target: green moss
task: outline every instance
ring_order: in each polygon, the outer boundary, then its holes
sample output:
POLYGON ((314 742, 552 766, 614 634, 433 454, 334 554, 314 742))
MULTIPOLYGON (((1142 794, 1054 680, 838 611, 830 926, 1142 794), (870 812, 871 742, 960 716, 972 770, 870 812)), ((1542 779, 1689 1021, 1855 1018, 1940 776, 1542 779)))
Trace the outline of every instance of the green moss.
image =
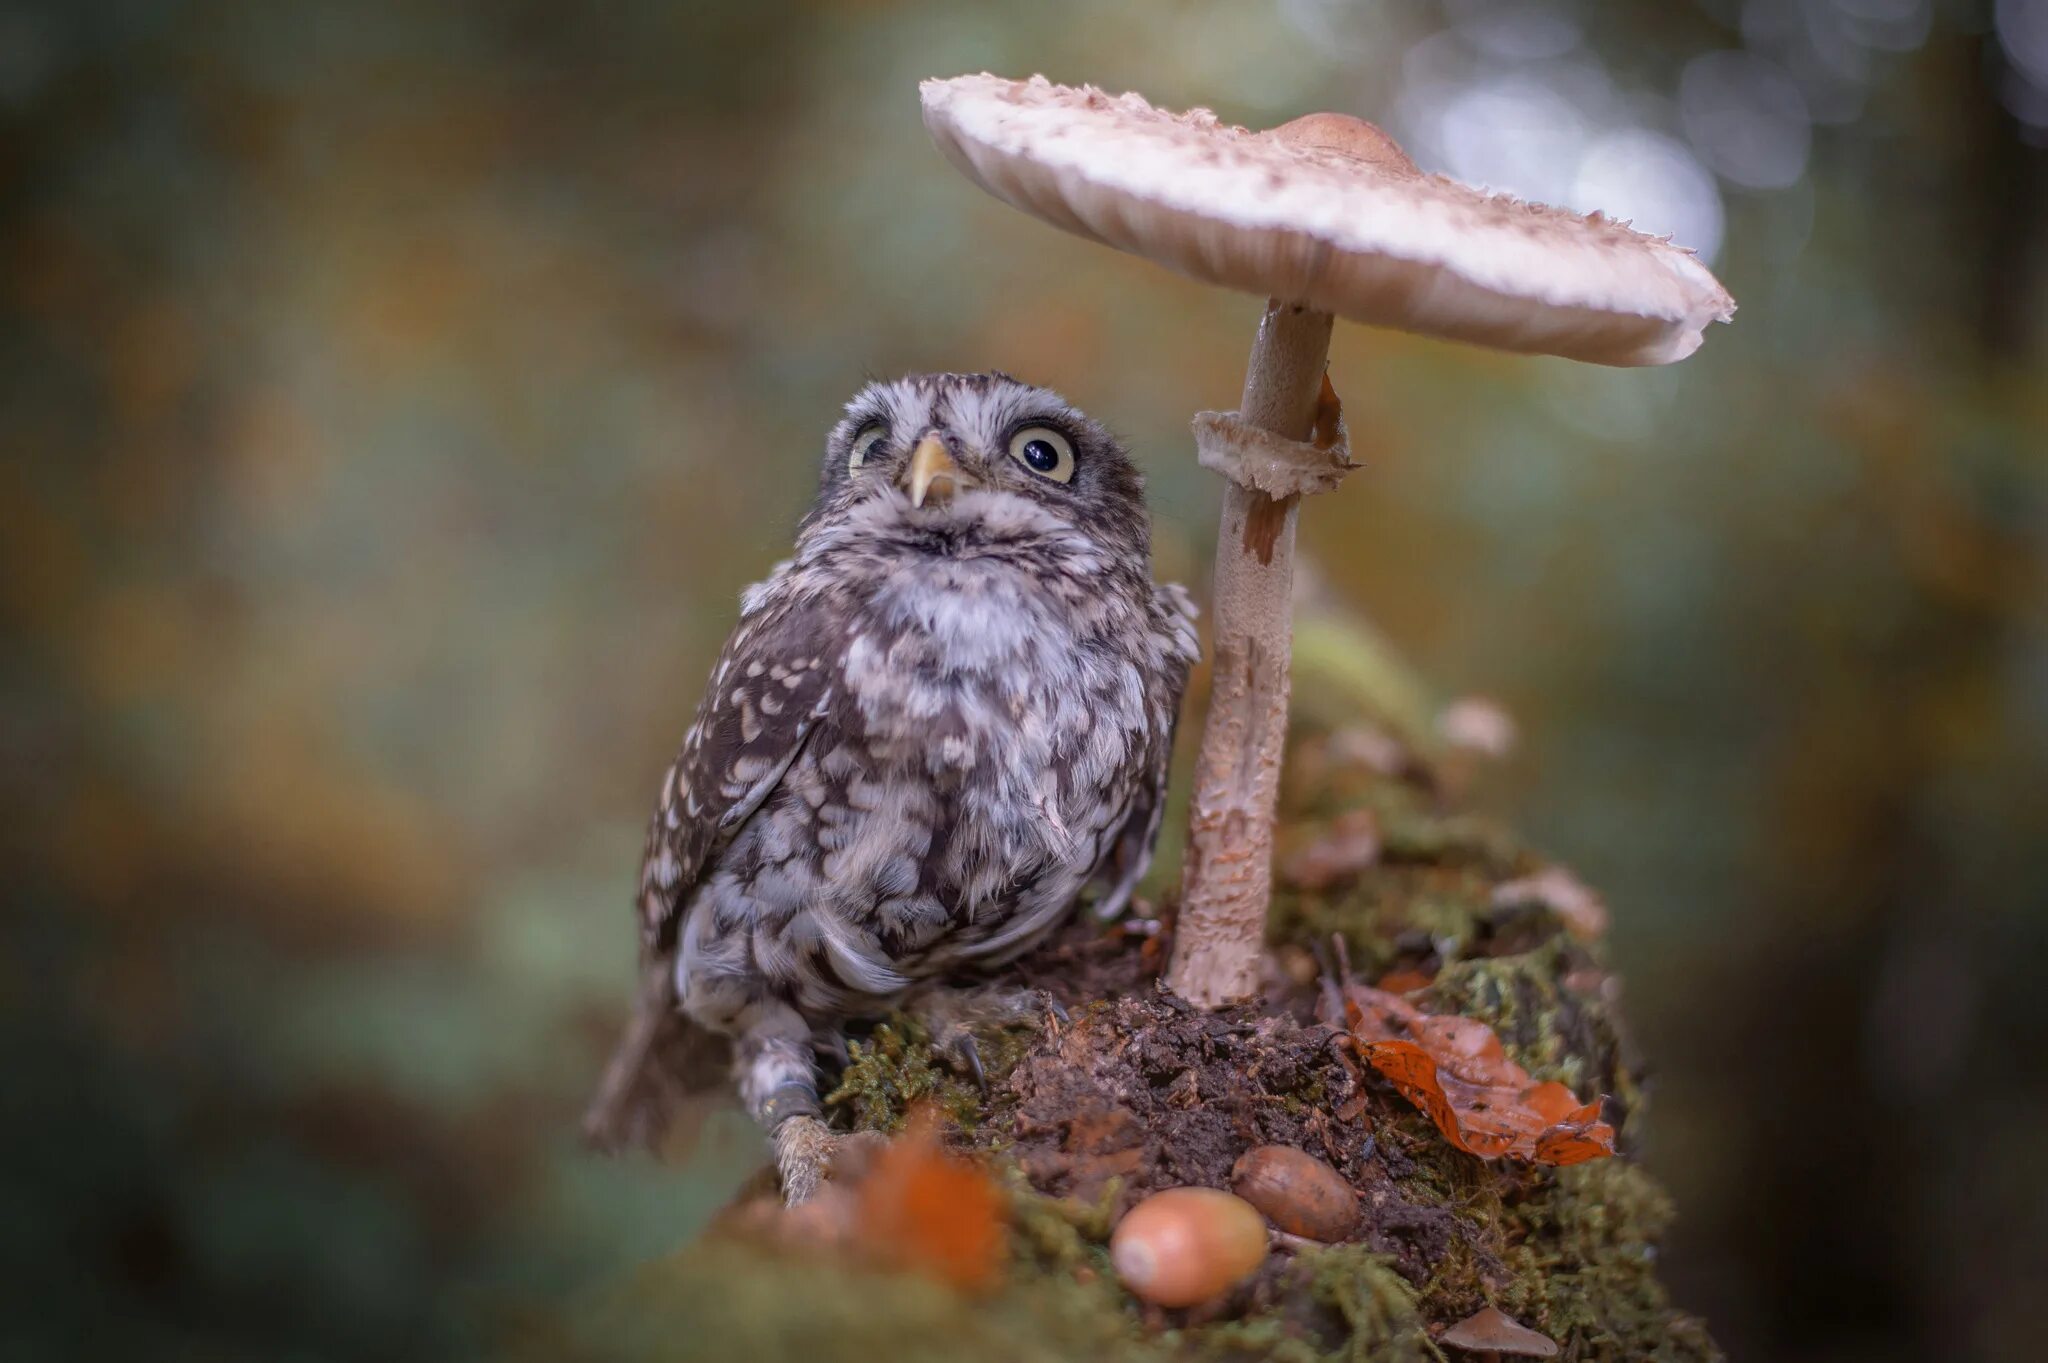
POLYGON ((729 1358, 794 1359, 820 1363, 886 1358, 914 1363, 965 1358, 1010 1363, 1067 1363, 1080 1359, 1125 1363, 1194 1359, 1223 1363, 1419 1363, 1443 1359, 1429 1339, 1414 1291, 1387 1260, 1358 1247, 1335 1247, 1303 1254, 1277 1274, 1266 1308, 1241 1318, 1166 1329, 1146 1316, 1115 1282, 1105 1250, 1108 1210, 1042 1197, 1019 1185, 1013 1193, 1011 1267, 999 1291, 968 1297, 918 1274, 866 1270, 839 1259, 799 1257, 741 1238, 719 1236, 649 1266, 623 1287, 589 1299, 561 1317, 520 1320, 499 1353, 526 1363, 680 1363, 729 1358))
POLYGON ((1415 863, 1468 867, 1503 878, 1534 868, 1541 859, 1516 833, 1494 821, 1480 816, 1446 810, 1427 788, 1406 781, 1389 779, 1367 771, 1349 768, 1324 772, 1312 781, 1290 787, 1282 822, 1303 838, 1312 834, 1319 823, 1342 813, 1364 809, 1372 812, 1378 828, 1384 862, 1415 863))
MULTIPOLYGON (((962 1130, 976 1130, 985 1116, 981 1090, 934 1047, 926 1027, 912 1015, 900 1014, 877 1026, 867 1040, 848 1043, 849 1060, 838 1085, 825 1099, 827 1106, 847 1111, 855 1128, 892 1132, 900 1131, 908 1111, 922 1101, 932 1101, 962 1130)), ((1037 1030, 1032 1024, 994 1023, 973 1029, 986 1078, 991 1085, 999 1083, 1018 1062, 1037 1030)))
POLYGON ((878 1025, 868 1040, 849 1042, 849 1059, 837 1088, 825 1098, 828 1106, 848 1110, 855 1128, 894 1132, 900 1129, 910 1108, 923 1100, 936 1100, 952 1116, 971 1099, 951 1075, 936 1065, 923 1030, 905 1018, 878 1025))
POLYGON ((1100 1274, 1109 1271, 1105 1247, 1113 1227, 1121 1182, 1111 1179, 1098 1202, 1090 1204, 1067 1198, 1051 1198, 1035 1193, 1017 1169, 1009 1169, 1013 1247, 1022 1260, 1041 1268, 1070 1272, 1081 1270, 1100 1274))
POLYGON ((1330 1357, 1349 1363, 1415 1363, 1425 1359, 1442 1360, 1442 1355, 1426 1334, 1415 1290, 1391 1267, 1391 1261, 1352 1245, 1319 1251, 1302 1259, 1310 1273, 1309 1296, 1334 1311, 1345 1325, 1341 1342, 1330 1357))
POLYGON ((1480 1247, 1492 1239, 1484 1223, 1474 1218, 1461 1218, 1458 1236, 1433 1266, 1429 1277, 1417 1291, 1419 1305, 1429 1318, 1453 1323, 1494 1302, 1501 1293, 1501 1273, 1497 1261, 1488 1261, 1480 1247))
POLYGON ((1412 1202, 1440 1207, 1456 1215, 1456 1237, 1415 1293, 1424 1319, 1449 1324, 1490 1303, 1558 1340, 1568 1357, 1604 1360, 1648 1358, 1702 1360, 1719 1357, 1699 1323, 1672 1310, 1654 1270, 1655 1248, 1672 1217, 1671 1203, 1652 1178, 1637 1166, 1618 1158, 1558 1169, 1482 1161, 1449 1147, 1420 1114, 1403 1114, 1380 1123, 1380 1137, 1405 1171, 1399 1181, 1402 1194, 1412 1202))
POLYGON ((1553 1171, 1533 1185, 1530 1195, 1507 1206, 1503 1227, 1512 1242, 1505 1251, 1514 1274, 1513 1293, 1523 1319, 1573 1347, 1583 1359, 1711 1359, 1719 1356, 1700 1324, 1673 1311, 1654 1270, 1654 1250, 1673 1214, 1669 1198, 1641 1168, 1616 1158, 1553 1171))
POLYGON ((1294 943, 1317 951, 1327 946, 1333 935, 1343 937, 1355 974, 1370 980, 1395 965, 1403 957, 1439 956, 1454 960, 1468 953, 1491 922, 1490 880, 1470 871, 1402 867, 1383 868, 1356 887, 1328 894, 1310 894, 1282 889, 1274 895, 1269 921, 1269 941, 1294 943))
POLYGON ((1275 893, 1269 913, 1269 940, 1320 949, 1335 935, 1343 936, 1355 971, 1365 979, 1387 970, 1404 956, 1456 961, 1471 955, 1498 927, 1500 915, 1491 902, 1494 886, 1541 863, 1510 834, 1485 820, 1441 813, 1425 793, 1409 785, 1381 779, 1356 788, 1342 781, 1340 793, 1306 797, 1316 813, 1297 815, 1295 846, 1321 835, 1326 820, 1348 809, 1372 809, 1381 831, 1381 861, 1353 883, 1314 893, 1283 887, 1275 893))
POLYGON ((1302 1253, 1277 1276, 1271 1307, 1244 1317, 1175 1331, 1164 1339, 1183 1357, 1226 1363, 1415 1363, 1443 1359, 1427 1334, 1414 1291, 1386 1258, 1357 1246, 1339 1246, 1302 1253))
POLYGON ((946 1363, 963 1358, 1010 1363, 1068 1363, 1077 1358, 1164 1359, 1112 1285, 1067 1274, 1019 1272, 996 1294, 971 1298, 920 1274, 863 1270, 833 1259, 797 1256, 726 1236, 707 1241, 646 1268, 624 1289, 593 1299, 546 1331, 522 1323, 520 1340, 506 1350, 513 1358, 554 1363, 688 1363, 748 1359, 859 1363, 883 1358, 911 1363, 946 1363))
POLYGON ((1456 1215, 1457 1235, 1414 1294, 1421 1318, 1448 1324, 1491 1304, 1553 1337, 1568 1356, 1592 1360, 1642 1359, 1705 1360, 1719 1357, 1701 1324, 1673 1310, 1654 1271, 1655 1249, 1672 1215, 1669 1200, 1644 1170, 1619 1158, 1564 1169, 1532 1168, 1479 1161, 1439 1141, 1430 1146, 1415 1121, 1400 1119, 1383 1125, 1383 1138, 1396 1142, 1414 1165, 1400 1181, 1404 1197, 1446 1208, 1456 1215))
POLYGON ((1413 861, 1470 865, 1500 875, 1511 875, 1529 855, 1518 839, 1500 826, 1474 816, 1434 814, 1411 805, 1381 819, 1382 856, 1393 862, 1413 861))

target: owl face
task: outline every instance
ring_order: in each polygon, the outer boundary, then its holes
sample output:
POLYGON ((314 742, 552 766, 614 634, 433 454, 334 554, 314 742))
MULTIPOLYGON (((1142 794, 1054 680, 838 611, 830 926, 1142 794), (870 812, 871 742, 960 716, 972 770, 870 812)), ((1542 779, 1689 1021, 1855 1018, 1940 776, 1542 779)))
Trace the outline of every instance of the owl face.
POLYGON ((977 533, 1030 534, 1084 533, 1099 546, 1147 555, 1149 549, 1140 475, 1111 433, 1051 391, 1025 384, 1000 373, 918 375, 870 384, 853 398, 827 440, 818 499, 805 524, 851 517, 944 545, 977 533))

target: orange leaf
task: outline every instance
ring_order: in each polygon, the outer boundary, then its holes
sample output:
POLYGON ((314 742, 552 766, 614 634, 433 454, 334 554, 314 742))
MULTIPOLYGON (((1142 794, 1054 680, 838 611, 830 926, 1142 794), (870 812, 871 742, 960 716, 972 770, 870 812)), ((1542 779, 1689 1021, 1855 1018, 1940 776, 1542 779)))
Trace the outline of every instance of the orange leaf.
POLYGON ((907 1131, 876 1156, 872 1168, 859 1185, 858 1235, 864 1246, 879 1258, 932 1274, 962 1290, 981 1291, 993 1287, 999 1277, 1005 1241, 1003 1200, 993 1181, 976 1165, 945 1155, 938 1145, 935 1120, 927 1108, 913 1114, 907 1131))
POLYGON ((1507 1157, 1544 1164, 1569 1165, 1614 1154, 1614 1130, 1601 1118, 1600 1103, 1583 1104, 1560 1082, 1537 1083, 1507 1057, 1496 1034, 1484 1022, 1455 1015, 1429 1016, 1394 994, 1352 984, 1345 989, 1346 1018, 1365 1058, 1405 1097, 1426 1113, 1454 1147, 1483 1158, 1507 1157))
POLYGON ((1393 994, 1405 994, 1427 987, 1434 978, 1433 973, 1412 969, 1397 969, 1381 977, 1378 984, 1380 989, 1393 994))
POLYGON ((1317 449, 1328 450, 1334 448, 1344 436, 1342 405, 1326 371, 1323 378, 1313 419, 1311 442, 1317 449))

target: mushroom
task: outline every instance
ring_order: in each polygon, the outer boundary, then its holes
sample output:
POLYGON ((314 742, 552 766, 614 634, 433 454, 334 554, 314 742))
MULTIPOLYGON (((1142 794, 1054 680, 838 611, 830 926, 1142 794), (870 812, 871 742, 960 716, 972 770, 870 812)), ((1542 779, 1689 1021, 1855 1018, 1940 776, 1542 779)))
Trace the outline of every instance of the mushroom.
POLYGON ((1465 1351, 1496 1359, 1503 1355, 1549 1358, 1557 1354, 1558 1346, 1548 1337, 1521 1324, 1492 1306, 1487 1307, 1447 1329, 1439 1341, 1465 1351))
POLYGON ((1732 300, 1692 252, 1610 220, 1497 196, 1418 170, 1388 135, 1346 114, 1316 113, 1261 133, 1223 124, 1205 109, 1176 115, 1136 96, 979 74, 922 84, 923 119, 939 148, 964 175, 995 196, 1062 229, 1157 261, 1199 280, 1267 297, 1237 411, 1198 413, 1193 422, 1199 462, 1227 477, 1215 569, 1212 690, 1195 780, 1170 987, 1200 1006, 1216 1006, 1254 993, 1271 877, 1272 828, 1289 695, 1291 581, 1299 500, 1332 490, 1352 467, 1339 404, 1325 371, 1335 316, 1500 348, 1622 366, 1671 363, 1694 351, 1708 323, 1732 316, 1732 300))

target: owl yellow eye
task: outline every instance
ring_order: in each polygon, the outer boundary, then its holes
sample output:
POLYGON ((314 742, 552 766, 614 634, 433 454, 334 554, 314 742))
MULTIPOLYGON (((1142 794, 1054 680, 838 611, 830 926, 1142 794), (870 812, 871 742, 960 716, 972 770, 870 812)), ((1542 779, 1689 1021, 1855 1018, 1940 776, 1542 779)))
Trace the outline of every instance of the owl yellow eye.
POLYGON ((848 463, 849 471, 857 471, 862 467, 869 454, 887 442, 888 428, 884 423, 876 422, 864 427, 856 436, 851 449, 848 463))
POLYGON ((1009 447, 1012 457, 1035 473, 1060 483, 1070 482, 1074 474, 1075 460, 1071 443, 1064 434, 1048 426, 1030 426, 1019 430, 1011 437, 1009 447))

